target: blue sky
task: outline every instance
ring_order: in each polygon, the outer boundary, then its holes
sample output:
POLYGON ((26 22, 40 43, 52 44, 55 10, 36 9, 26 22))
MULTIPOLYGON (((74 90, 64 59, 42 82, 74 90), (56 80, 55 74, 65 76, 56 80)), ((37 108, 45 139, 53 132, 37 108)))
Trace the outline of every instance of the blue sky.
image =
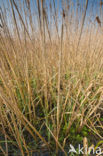
MULTIPOLYGON (((89 0, 89 2, 87 12, 87 18, 91 18, 92 21, 94 21, 96 16, 99 16, 100 18, 100 0, 89 0)), ((74 18, 76 15, 76 10, 78 2, 79 4, 79 15, 81 19, 82 17, 82 16, 85 6, 86 0, 71 0, 70 6, 71 6, 70 9, 71 9, 70 11, 71 15, 73 10, 73 14, 74 18)), ((37 6, 37 0, 30 0, 31 8, 32 16, 34 20, 35 25, 37 23, 37 19, 36 15, 38 15, 37 6)), ((56 9, 58 8, 58 18, 61 22, 61 15, 63 7, 63 4, 64 6, 65 4, 65 2, 69 2, 70 0, 64 0, 64 4, 62 3, 62 0, 54 0, 56 9)), ((7 11, 7 17, 8 15, 7 19, 9 24, 12 24, 10 23, 11 19, 11 15, 8 10, 8 9, 10 6, 8 8, 9 0, 0 0, 0 7, 3 8, 3 3, 7 11)), ((48 15, 48 19, 51 20, 50 13, 50 2, 53 9, 54 8, 53 1, 53 0, 49 0, 45 0, 46 4, 46 7, 48 15)), ((22 4, 22 8, 23 6, 23 2, 27 0, 15 0, 16 3, 19 7, 20 1, 22 4)), ((22 14, 24 22, 25 20, 25 19, 23 15, 24 15, 24 11, 22 9, 22 14)), ((15 11, 16 15, 17 15, 16 9, 15 11)), ((25 5, 24 5, 25 7, 27 6, 25 5)), ((62 23, 60 22, 59 22, 60 24, 62 23)), ((18 16, 17 17, 18 19, 18 16)))
MULTIPOLYGON (((94 11, 94 13, 97 13, 98 11, 99 6, 100 2, 100 0, 89 0, 88 10, 88 14, 90 10, 92 5, 93 5, 94 11)), ((81 6, 82 8, 84 4, 85 4, 86 0, 71 0, 71 1, 76 9, 77 3, 78 1, 81 6)), ((54 0, 55 2, 56 9, 59 3, 59 10, 61 10, 63 6, 62 4, 62 0, 54 0)), ((7 3, 8 5, 9 0, 0 0, 0 4, 1 8, 4 2, 5 7, 8 8, 7 3)), ((36 1, 37 0, 30 0, 31 4, 31 8, 34 9, 34 5, 36 6, 36 1)), ((48 7, 51 1, 51 3, 52 7, 53 5, 53 0, 45 0, 45 1, 47 5, 48 7)), ((15 0, 16 3, 20 3, 18 2, 21 1, 23 3, 24 0, 19 0, 15 0)), ((66 1, 70 2, 68 0, 64 0, 64 2, 68 2, 66 1)), ((35 6, 35 10, 36 8, 35 6)))

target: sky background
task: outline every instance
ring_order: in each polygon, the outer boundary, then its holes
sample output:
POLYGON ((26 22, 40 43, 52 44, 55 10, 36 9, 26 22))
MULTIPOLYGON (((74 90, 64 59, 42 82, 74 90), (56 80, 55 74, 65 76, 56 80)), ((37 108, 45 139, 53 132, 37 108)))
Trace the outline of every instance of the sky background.
MULTIPOLYGON (((94 13, 97 13, 98 9, 99 5, 100 7, 100 1, 102 0, 89 0, 88 11, 89 12, 91 8, 92 4, 94 8, 94 13)), ((78 2, 81 6, 82 7, 83 7, 86 1, 87 0, 71 0, 71 5, 72 4, 73 4, 75 8, 77 4, 78 2)), ((0 0, 0 5, 2 8, 3 4, 4 4, 6 8, 8 8, 8 4, 9 0, 0 0)), ((59 9, 62 9, 63 6, 61 5, 63 4, 62 1, 63 0, 54 0, 55 2, 56 8, 59 3, 59 9)), ((34 10, 34 4, 36 7, 36 0, 30 0, 32 10, 33 8, 34 10)), ((52 6, 53 4, 53 0, 45 0, 46 4, 49 5, 51 1, 52 6)), ((27 0, 15 0, 16 3, 19 3, 20 2, 22 3, 27 0)), ((70 0, 64 0, 65 2, 69 2, 70 0)))
MULTIPOLYGON (((77 16, 76 12, 78 7, 78 19, 82 19, 85 8, 86 0, 54 0, 55 4, 56 11, 58 10, 57 18, 58 20, 58 27, 60 27, 62 19, 61 17, 63 8, 64 8, 66 2, 66 5, 70 6, 69 9, 69 13, 68 11, 69 16, 74 18, 74 25, 77 17, 77 16)), ((101 15, 100 14, 100 1, 102 0, 89 0, 88 7, 87 11, 86 18, 85 22, 90 22, 95 23, 95 20, 96 16, 99 16, 102 22, 103 16, 102 18, 103 11, 101 15)), ((12 13, 11 9, 10 2, 9 0, 0 0, 0 6, 3 10, 3 12, 6 12, 6 18, 7 22, 11 29, 12 25, 12 13)), ((38 26, 38 13, 37 4, 37 0, 30 0, 30 4, 32 16, 33 22, 35 27, 37 28, 38 26)), ((53 14, 51 14, 50 8, 50 4, 51 4, 53 12, 54 12, 54 5, 53 0, 45 0, 45 7, 47 11, 48 20, 52 23, 53 19, 53 14)), ((25 23, 25 16, 23 6, 28 12, 27 7, 25 2, 28 0, 15 0, 15 2, 17 5, 24 21, 25 23)), ((20 25, 19 20, 18 14, 15 8, 14 6, 14 9, 15 13, 18 23, 18 25, 20 25)), ((29 16, 26 17, 27 23, 29 20, 29 16)), ((101 11, 103 8, 103 6, 101 6, 101 11)))

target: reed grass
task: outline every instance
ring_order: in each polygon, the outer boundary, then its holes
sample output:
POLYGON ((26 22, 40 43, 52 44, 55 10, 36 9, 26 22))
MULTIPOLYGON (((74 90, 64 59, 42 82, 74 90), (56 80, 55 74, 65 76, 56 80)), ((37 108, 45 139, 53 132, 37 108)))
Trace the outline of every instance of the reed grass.
POLYGON ((94 22, 90 22, 90 17, 93 21, 93 16, 86 16, 88 1, 84 2, 85 12, 82 8, 82 4, 78 2, 74 8, 73 5, 73 1, 67 1, 63 0, 61 6, 60 2, 39 0, 34 1, 27 0, 22 3, 22 1, 10 0, 0 7, 0 22, 1 20, 0 29, 0 152, 4 155, 9 155, 10 152, 16 153, 16 149, 21 155, 32 155, 37 150, 45 150, 54 151, 58 155, 59 149, 66 155, 69 147, 69 143, 83 141, 86 136, 88 140, 91 137, 98 136, 98 140, 103 138, 103 124, 102 120, 103 100, 103 43, 102 24, 98 16, 94 18, 94 22), (9 17, 6 9, 6 7, 8 7, 9 17), (77 14, 75 15, 75 8, 77 14))

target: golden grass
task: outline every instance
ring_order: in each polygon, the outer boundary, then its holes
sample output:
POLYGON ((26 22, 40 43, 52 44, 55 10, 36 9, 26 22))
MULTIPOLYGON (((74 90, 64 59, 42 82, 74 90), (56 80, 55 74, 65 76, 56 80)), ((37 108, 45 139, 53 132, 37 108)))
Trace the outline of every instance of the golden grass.
MULTIPOLYGON (((14 146, 20 150, 21 155, 29 154, 30 151, 40 148, 40 143, 49 150, 54 149, 58 153, 59 148, 67 155, 65 148, 71 136, 70 135, 71 128, 75 123, 76 127, 76 133, 80 133, 85 125, 88 127, 103 140, 102 132, 103 128, 102 123, 100 120, 102 114, 103 106, 103 56, 102 29, 91 24, 83 27, 85 20, 85 16, 81 22, 83 28, 74 30, 75 26, 68 21, 69 15, 67 14, 68 10, 68 5, 63 5, 64 9, 61 19, 62 19, 61 26, 58 24, 57 11, 54 0, 54 5, 53 20, 51 16, 51 21, 54 22, 53 26, 49 24, 48 14, 45 5, 45 1, 41 1, 37 0, 38 12, 38 21, 39 29, 36 33, 33 23, 33 18, 29 2, 28 0, 26 5, 30 8, 22 8, 29 13, 27 16, 25 12, 25 20, 20 12, 19 5, 14 0, 10 0, 10 5, 7 7, 12 10, 12 15, 11 19, 15 31, 11 30, 6 20, 7 14, 5 14, 3 9, 1 13, 2 28, 0 36, 0 120, 0 132, 4 139, 5 145, 5 151, 0 144, 0 150, 4 155, 8 155, 9 147, 9 141, 14 146), (27 137, 31 138, 36 147, 31 147, 27 137), (16 10, 19 17, 19 24, 17 19, 16 10), (29 29, 34 34, 34 38, 33 39, 29 29), (29 28, 28 27, 24 21, 29 22, 29 28), (30 21, 27 20, 28 15, 30 21), (22 28, 18 28, 20 24, 22 28), (12 33, 16 35, 12 37, 12 33), (53 27, 54 32, 51 31, 53 27)), ((70 22, 74 22, 74 18, 72 17, 70 22)), ((84 14, 86 17, 86 9, 84 14)))

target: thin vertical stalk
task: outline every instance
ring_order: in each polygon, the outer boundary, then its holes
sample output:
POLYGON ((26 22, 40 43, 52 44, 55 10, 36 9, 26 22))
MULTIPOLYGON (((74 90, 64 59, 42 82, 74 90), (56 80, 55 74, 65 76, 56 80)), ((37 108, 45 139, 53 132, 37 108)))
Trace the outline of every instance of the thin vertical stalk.
POLYGON ((77 46, 76 51, 76 56, 78 51, 78 50, 81 38, 83 30, 83 28, 85 20, 87 10, 88 6, 88 4, 89 0, 86 0, 85 12, 84 13, 82 23, 79 37, 77 46))
POLYGON ((21 41, 19 32, 16 19, 14 10, 12 2, 12 0, 10 0, 11 7, 14 20, 14 21, 16 28, 17 34, 19 39, 20 45, 21 47, 21 41))
MULTIPOLYGON (((60 122, 60 96, 61 92, 60 91, 61 77, 61 73, 62 59, 62 52, 63 38, 63 18, 62 16, 62 21, 61 34, 60 46, 59 59, 58 73, 58 93, 57 106, 57 141, 59 136, 60 124, 59 126, 60 122)), ((56 153, 58 153, 58 145, 56 145, 56 153)))
MULTIPOLYGON (((45 1, 41 0, 41 23, 42 29, 41 27, 42 31, 42 35, 41 33, 42 37, 41 35, 42 39, 42 57, 44 72, 44 84, 46 84, 47 80, 46 66, 45 52, 46 51, 45 44, 45 36, 46 38, 45 33, 45 22, 44 17, 45 19, 44 14, 44 10, 45 10, 44 6, 44 2, 45 1)), ((47 85, 45 85, 44 92, 45 104, 46 112, 46 114, 48 110, 48 106, 47 93, 47 85)))

